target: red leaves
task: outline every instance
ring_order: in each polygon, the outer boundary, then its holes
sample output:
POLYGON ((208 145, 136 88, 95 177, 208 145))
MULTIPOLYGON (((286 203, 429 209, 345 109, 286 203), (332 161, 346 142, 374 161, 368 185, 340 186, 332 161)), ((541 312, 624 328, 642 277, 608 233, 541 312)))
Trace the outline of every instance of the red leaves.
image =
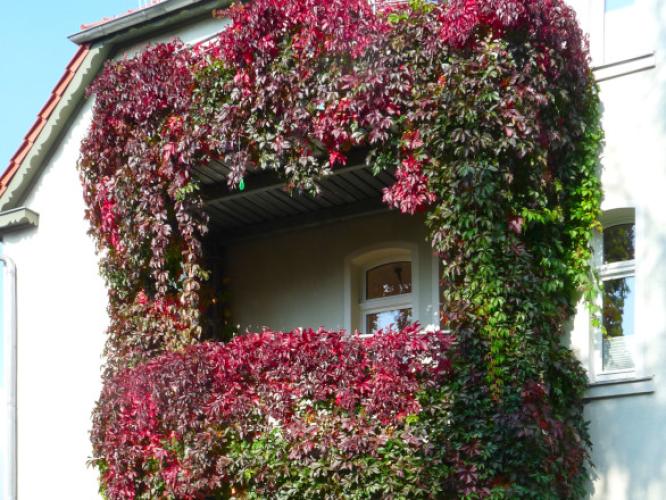
POLYGON ((176 140, 181 138, 183 133, 184 124, 184 120, 183 116, 175 115, 171 115, 165 120, 164 129, 164 135, 172 139, 176 140))
POLYGON ((410 151, 414 151, 420 149, 424 144, 421 138, 420 132, 417 130, 411 130, 404 133, 402 139, 403 148, 410 151))
POLYGON ((522 230, 524 222, 523 218, 519 216, 514 216, 509 219, 508 224, 509 230, 514 233, 518 235, 522 232, 522 230))
POLYGON ((342 165, 346 165, 347 163, 347 157, 338 151, 336 150, 329 150, 329 162, 330 166, 334 166, 337 162, 338 163, 342 165))
POLYGON ((335 0, 327 2, 315 2, 311 0, 290 1, 278 0, 257 0, 246 5, 237 4, 224 13, 232 20, 232 26, 221 34, 220 44, 226 60, 240 66, 250 66, 267 53, 270 57, 275 56, 277 36, 287 32, 292 39, 291 45, 295 59, 310 58, 324 52, 340 52, 349 54, 354 58, 360 56, 371 41, 370 34, 377 29, 380 22, 373 14, 369 3, 363 0, 335 0))
MULTIPOLYGON (((93 442, 96 456, 106 462, 108 469, 103 478, 109 499, 134 498, 128 492, 143 493, 156 476, 163 479, 167 492, 179 498, 201 497, 213 492, 227 480, 224 468, 217 471, 204 467, 191 457, 205 453, 207 463, 225 463, 222 437, 208 439, 220 430, 235 429, 242 436, 265 433, 278 426, 290 442, 292 459, 308 455, 316 449, 340 447, 353 454, 369 452, 369 448, 382 446, 383 441, 370 439, 377 426, 400 426, 406 415, 420 413, 417 392, 438 386, 448 380, 452 337, 439 331, 420 334, 416 325, 399 332, 388 332, 364 339, 339 332, 305 330, 286 333, 268 331, 241 336, 226 344, 199 344, 179 353, 170 353, 130 370, 125 370, 106 382, 94 419, 93 442), (331 423, 313 413, 312 407, 327 404, 340 432, 344 429, 345 440, 324 431, 331 423), (189 450, 187 457, 180 455, 177 448, 186 445, 189 450), (137 467, 144 468, 141 475, 133 474, 137 467)), ((413 446, 426 446, 426 443, 412 437, 413 446)), ((141 291, 137 302, 148 302, 141 291)))
POLYGON ((394 207, 399 208, 401 212, 411 214, 425 210, 427 206, 435 202, 437 198, 434 192, 431 191, 428 185, 428 179, 422 170, 422 162, 411 155, 404 160, 398 168, 395 175, 397 181, 391 186, 384 189, 383 201, 388 204, 394 207))
POLYGON ((116 208, 116 203, 113 197, 113 191, 112 180, 105 176, 102 179, 98 187, 97 194, 97 207, 99 214, 99 221, 100 225, 99 230, 101 235, 113 249, 118 250, 120 243, 118 228, 116 208))
POLYGON ((137 304, 141 305, 145 305, 147 304, 149 300, 147 296, 143 290, 141 290, 137 295, 136 299, 137 304))
MULTIPOLYGON (((375 459, 381 446, 399 442, 410 459, 433 453, 429 437, 410 431, 406 415, 425 414, 416 395, 438 388, 451 369, 449 337, 440 333, 420 337, 412 329, 362 340, 327 331, 267 332, 241 337, 228 344, 190 345, 199 339, 199 287, 203 281, 201 236, 207 231, 202 199, 192 179, 193 168, 213 157, 230 167, 229 185, 236 187, 251 169, 272 169, 285 176, 288 186, 315 191, 318 178, 345 163, 352 148, 369 148, 374 168, 395 171, 395 183, 384 191, 384 201, 406 213, 421 212, 437 201, 441 206, 428 217, 434 246, 445 261, 447 308, 451 327, 479 338, 497 334, 501 353, 514 335, 533 348, 542 324, 556 324, 529 301, 538 294, 529 263, 526 227, 519 215, 522 200, 564 203, 568 196, 532 196, 569 168, 577 184, 579 171, 570 166, 588 120, 577 103, 595 104, 585 46, 571 10, 560 0, 460 0, 395 7, 392 18, 374 14, 366 0, 258 0, 235 4, 227 13, 233 22, 217 41, 190 51, 178 42, 151 47, 136 58, 109 63, 91 89, 96 95, 93 121, 83 145, 80 168, 92 231, 102 252, 102 270, 109 284, 111 323, 107 348, 109 375, 95 416, 94 451, 107 467, 102 477, 111 498, 131 498, 167 488, 163 496, 194 499, 219 490, 230 479, 229 435, 246 443, 279 429, 291 460, 302 463, 335 449, 340 471, 354 466, 354 459, 364 453, 375 459), (509 297, 482 283, 487 275, 503 279, 513 272, 530 284, 509 297), (506 317, 490 326, 484 314, 469 313, 481 301, 506 317), (515 254, 516 269, 492 257, 496 245, 508 240, 507 260, 515 254), (503 324, 521 318, 507 336, 503 324), (524 190, 503 206, 514 188, 524 190), (516 314, 529 305, 529 314, 516 314)), ((438 422, 437 435, 454 435, 450 449, 463 457, 445 465, 461 487, 450 494, 489 495, 489 479, 501 485, 530 469, 531 454, 512 471, 501 471, 503 445, 482 453, 464 439, 467 421, 505 419, 509 426, 491 425, 497 435, 473 432, 474 441, 514 445, 517 429, 534 439, 533 450, 547 449, 554 463, 562 455, 572 475, 583 467, 584 450, 564 415, 542 385, 529 383, 516 389, 513 408, 505 406, 498 393, 487 400, 492 410, 465 404, 472 391, 462 383, 457 413, 438 422), (556 448, 575 443, 566 454, 556 448)), ((491 377, 504 376, 523 353, 512 352, 491 377)), ((483 350, 462 362, 484 367, 483 350)), ((448 413, 447 400, 429 403, 448 413)), ((538 350, 538 370, 549 355, 538 350)), ((256 476, 270 482, 270 470, 256 476)))
POLYGON ((177 147, 176 143, 169 142, 163 146, 162 151, 162 165, 168 165, 171 160, 172 156, 176 153, 177 147))
POLYGON ((90 208, 86 213, 100 249, 113 249, 102 254, 101 270, 110 285, 109 296, 112 310, 107 351, 110 367, 136 361, 141 349, 146 354, 189 343, 197 334, 200 243, 199 239, 206 231, 200 200, 195 195, 183 200, 183 193, 194 193, 189 169, 205 155, 199 130, 193 130, 190 112, 194 83, 193 72, 198 58, 178 41, 151 47, 135 58, 107 63, 102 73, 87 92, 96 94, 93 119, 88 135, 82 144, 79 166, 86 200, 90 208), (169 295, 178 297, 178 307, 173 307, 168 318, 155 308, 144 316, 143 305, 131 303, 136 290, 142 288, 156 290, 156 305, 169 295))
POLYGON ((479 8, 477 4, 477 0, 455 0, 447 2, 447 6, 441 14, 442 26, 440 35, 444 41, 455 47, 461 47, 465 45, 470 38, 474 30, 478 28, 479 22, 479 8))
POLYGON ((560 70, 551 62, 550 53, 554 51, 564 56, 568 71, 584 82, 588 58, 587 51, 587 43, 577 23, 573 9, 556 0, 545 2, 541 0, 449 0, 442 9, 439 17, 441 24, 440 37, 453 48, 460 48, 477 43, 480 37, 475 38, 473 34, 482 34, 489 29, 497 39, 503 37, 509 32, 529 32, 541 45, 540 68, 551 77, 559 77, 560 70))

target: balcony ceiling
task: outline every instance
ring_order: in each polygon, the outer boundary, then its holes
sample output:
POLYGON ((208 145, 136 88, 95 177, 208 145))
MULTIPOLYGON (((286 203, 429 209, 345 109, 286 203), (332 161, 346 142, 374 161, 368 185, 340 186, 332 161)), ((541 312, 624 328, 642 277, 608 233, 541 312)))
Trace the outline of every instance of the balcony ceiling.
POLYGON ((229 168, 219 162, 213 162, 206 166, 195 169, 195 175, 200 181, 206 209, 211 219, 212 232, 225 241, 232 241, 286 230, 318 225, 324 223, 387 210, 381 199, 383 188, 395 182, 392 173, 383 172, 377 176, 373 175, 369 167, 365 166, 363 157, 352 155, 347 166, 336 166, 332 174, 319 181, 321 192, 315 197, 306 194, 290 193, 285 189, 284 183, 272 170, 248 174, 245 180, 245 189, 241 191, 228 189, 226 181, 229 168))

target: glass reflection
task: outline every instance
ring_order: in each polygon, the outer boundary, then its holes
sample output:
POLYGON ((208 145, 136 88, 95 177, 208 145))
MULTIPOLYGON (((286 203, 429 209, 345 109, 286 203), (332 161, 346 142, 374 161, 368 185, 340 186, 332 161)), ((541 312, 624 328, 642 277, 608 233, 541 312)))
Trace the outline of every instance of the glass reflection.
POLYGON ((366 299, 373 299, 409 293, 411 293, 412 287, 411 262, 407 261, 399 261, 378 266, 367 271, 366 276, 366 299))
POLYGON ((634 318, 635 292, 634 277, 617 278, 604 281, 603 304, 603 325, 606 332, 603 339, 603 371, 628 369, 633 368, 634 364, 631 353, 631 337, 634 333, 634 318))
POLYGON ((634 224, 622 224, 609 227, 605 229, 603 235, 603 245, 604 263, 608 263, 633 260, 635 255, 634 248, 635 235, 634 224))
POLYGON ((384 330, 391 326, 395 329, 403 329, 411 323, 412 319, 412 308, 403 308, 375 313, 371 313, 366 316, 366 333, 373 333, 381 329, 384 330))

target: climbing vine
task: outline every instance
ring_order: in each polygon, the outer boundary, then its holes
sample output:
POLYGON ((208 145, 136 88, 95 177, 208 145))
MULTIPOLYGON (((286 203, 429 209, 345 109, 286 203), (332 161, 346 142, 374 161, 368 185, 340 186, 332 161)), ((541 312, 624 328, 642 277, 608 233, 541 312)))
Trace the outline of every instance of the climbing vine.
MULTIPOLYGON (((582 293, 592 293, 590 236, 598 217, 600 194, 597 166, 601 140, 598 98, 585 43, 572 10, 560 0, 453 0, 436 4, 417 1, 376 11, 364 0, 255 0, 214 14, 232 20, 230 25, 210 44, 188 48, 177 42, 153 46, 134 58, 109 63, 89 91, 96 97, 92 123, 79 163, 91 232, 96 239, 109 292, 110 320, 105 387, 94 415, 93 443, 103 489, 110 498, 203 498, 207 496, 312 497, 576 498, 582 496, 588 476, 588 432, 581 408, 586 374, 560 339, 582 293), (317 195, 318 181, 346 162, 353 151, 364 151, 374 171, 391 170, 397 181, 384 192, 384 202, 405 213, 425 212, 432 246, 441 259, 444 319, 451 335, 429 337, 419 349, 441 348, 447 359, 446 376, 415 382, 402 396, 419 403, 384 419, 358 399, 344 404, 318 385, 345 387, 349 380, 321 378, 314 364, 289 377, 289 384, 310 389, 289 394, 310 410, 271 414, 261 397, 252 399, 258 379, 225 370, 221 386, 214 363, 226 363, 227 350, 256 348, 252 341, 234 340, 229 347, 202 341, 202 318, 210 304, 202 243, 208 224, 193 169, 215 159, 229 167, 228 186, 235 188, 256 171, 276 170, 290 189, 317 195), (225 418, 208 407, 222 390, 229 405, 243 409, 248 418, 225 418), (366 444, 346 451, 325 436, 332 426, 343 426, 350 438, 366 444), (284 436, 295 422, 312 430, 295 440, 284 436), (183 383, 164 382, 177 367, 183 383), (186 399, 195 383, 197 398, 186 399), (195 368, 205 357, 208 369, 195 368)), ((368 381, 378 376, 377 365, 359 359, 353 340, 336 340, 341 333, 309 333, 308 339, 346 363, 359 362, 368 381)), ((304 363, 285 354, 296 332, 261 337, 275 363, 304 363)), ((377 338, 377 350, 416 343, 414 329, 377 338)), ((399 365, 385 380, 404 380, 410 365, 399 365)), ((385 392, 388 406, 400 405, 385 392)), ((288 370, 284 365, 259 370, 288 370)))

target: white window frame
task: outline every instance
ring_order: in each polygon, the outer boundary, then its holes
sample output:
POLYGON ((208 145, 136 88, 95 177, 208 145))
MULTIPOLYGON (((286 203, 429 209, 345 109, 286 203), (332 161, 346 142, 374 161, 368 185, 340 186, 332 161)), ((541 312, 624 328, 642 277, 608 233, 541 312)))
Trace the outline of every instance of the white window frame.
MULTIPOLYGON (((601 81, 654 68, 656 64, 655 51, 657 36, 655 22, 650 14, 651 4, 649 0, 635 0, 635 5, 626 7, 638 18, 646 18, 641 27, 640 32, 643 38, 643 42, 625 53, 613 53, 606 43, 607 20, 606 0, 568 0, 569 4, 574 8, 582 28, 589 37, 592 63, 596 79, 601 81)), ((610 16, 622 15, 625 8, 621 8, 618 12, 610 11, 610 16)), ((633 34, 629 32, 626 36, 629 40, 633 34)))
MULTIPOLYGON (((344 329, 350 333, 366 328, 360 322, 366 318, 361 316, 361 303, 365 293, 365 272, 382 262, 411 261, 412 284, 411 301, 413 323, 418 321, 426 332, 440 329, 440 289, 439 285, 441 276, 440 258, 429 249, 412 242, 400 241, 388 241, 362 248, 348 255, 344 261, 344 329)), ((386 302, 387 310, 394 309, 401 299, 396 299, 396 302, 386 302)), ((368 306, 376 305, 369 302, 368 306)))
POLYGON ((345 310, 344 326, 346 331, 350 332, 363 331, 365 327, 365 313, 396 309, 395 305, 410 304, 412 311, 412 322, 420 321, 420 265, 418 247, 415 243, 400 241, 391 241, 377 244, 359 250, 348 256, 345 260, 344 279, 345 283, 344 298, 345 310), (367 270, 371 269, 379 265, 398 261, 411 261, 412 293, 376 299, 365 300, 365 282, 367 270), (403 299, 410 296, 408 300, 403 299))
POLYGON ((367 325, 367 315, 377 313, 399 309, 411 308, 411 314, 412 322, 415 321, 415 313, 414 300, 416 295, 413 256, 411 253, 396 252, 395 254, 379 259, 371 261, 362 267, 360 272, 361 284, 360 282, 359 316, 357 320, 357 327, 365 335, 373 334, 369 332, 363 332, 367 325), (411 292, 407 293, 372 299, 367 299, 367 274, 370 270, 383 265, 398 262, 409 262, 411 267, 411 292))
MULTIPOLYGON (((632 368, 617 370, 603 370, 603 345, 602 318, 601 313, 603 305, 603 294, 601 290, 596 299, 596 305, 599 311, 598 325, 591 324, 590 347, 591 358, 590 375, 591 382, 606 382, 636 379, 643 370, 640 348, 639 333, 635 328, 636 321, 634 317, 634 329, 631 341, 631 352, 633 364, 632 368)), ((634 284, 637 285, 636 276, 636 258, 638 234, 636 227, 635 209, 631 208, 619 208, 605 212, 601 219, 602 227, 606 229, 614 226, 626 224, 634 224, 634 259, 606 264, 603 261, 603 232, 598 232, 593 239, 594 254, 594 263, 599 275, 601 284, 606 281, 634 276, 634 284)))

